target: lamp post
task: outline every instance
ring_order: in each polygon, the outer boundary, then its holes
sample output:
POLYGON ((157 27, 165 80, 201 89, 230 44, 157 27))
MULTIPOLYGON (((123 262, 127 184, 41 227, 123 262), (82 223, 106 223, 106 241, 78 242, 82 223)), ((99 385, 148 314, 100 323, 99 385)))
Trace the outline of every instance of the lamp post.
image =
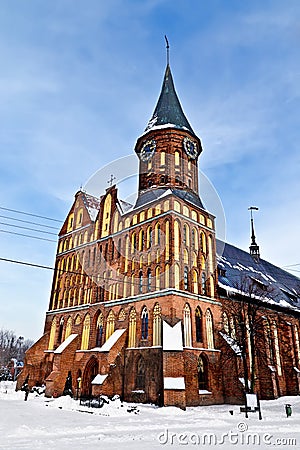
POLYGON ((79 393, 79 392, 81 388, 81 379, 80 375, 77 379, 77 390, 76 397, 78 401, 79 393))

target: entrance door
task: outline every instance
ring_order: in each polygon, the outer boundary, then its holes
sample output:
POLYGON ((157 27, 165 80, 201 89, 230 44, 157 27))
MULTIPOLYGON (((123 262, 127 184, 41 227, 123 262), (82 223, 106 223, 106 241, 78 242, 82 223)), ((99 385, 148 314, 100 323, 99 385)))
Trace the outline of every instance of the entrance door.
POLYGON ((91 396, 92 394, 92 385, 91 383, 98 373, 98 362, 95 357, 91 358, 87 364, 85 369, 84 372, 82 384, 82 395, 85 396, 91 396))

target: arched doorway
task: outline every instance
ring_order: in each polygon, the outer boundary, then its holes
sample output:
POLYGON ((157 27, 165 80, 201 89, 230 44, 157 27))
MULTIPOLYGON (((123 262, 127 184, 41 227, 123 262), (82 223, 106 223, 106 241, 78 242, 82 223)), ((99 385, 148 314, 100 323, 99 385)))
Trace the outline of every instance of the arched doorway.
POLYGON ((91 383, 98 373, 98 362, 96 358, 92 357, 88 362, 86 366, 83 374, 82 385, 81 394, 84 396, 91 396, 92 394, 92 385, 91 383))

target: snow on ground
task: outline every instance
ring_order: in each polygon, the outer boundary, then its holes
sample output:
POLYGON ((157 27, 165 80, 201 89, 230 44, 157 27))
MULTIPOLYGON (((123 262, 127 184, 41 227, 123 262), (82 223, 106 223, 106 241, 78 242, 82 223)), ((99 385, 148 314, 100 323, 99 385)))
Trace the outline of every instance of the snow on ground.
POLYGON ((256 413, 249 414, 248 420, 240 410, 238 405, 220 405, 197 407, 190 407, 185 411, 172 407, 159 408, 151 405, 121 403, 118 399, 100 408, 90 408, 79 405, 79 402, 67 397, 47 399, 43 395, 29 394, 28 402, 24 402, 24 392, 15 392, 13 382, 0 382, 0 448, 9 450, 26 449, 34 450, 41 449, 65 449, 80 450, 86 448, 93 449, 135 449, 150 450, 160 448, 183 448, 258 449, 283 448, 290 449, 300 449, 300 397, 286 397, 271 401, 261 401, 263 419, 259 421, 256 413), (285 412, 285 403, 292 404, 292 416, 287 418, 285 412), (232 410, 233 414, 228 413, 232 410))

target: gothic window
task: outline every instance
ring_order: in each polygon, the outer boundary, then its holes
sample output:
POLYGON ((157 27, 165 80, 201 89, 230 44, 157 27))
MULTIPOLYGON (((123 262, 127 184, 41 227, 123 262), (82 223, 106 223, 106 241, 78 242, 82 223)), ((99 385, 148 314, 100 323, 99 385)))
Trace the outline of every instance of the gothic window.
POLYGON ((270 323, 268 319, 265 319, 264 325, 264 329, 265 335, 266 345, 269 355, 269 361, 270 365, 274 365, 274 356, 273 341, 271 331, 270 323))
POLYGON ((278 375, 281 376, 282 374, 281 362, 280 357, 280 351, 278 333, 277 326, 275 321, 274 320, 272 326, 273 330, 274 342, 275 352, 277 371, 278 375))
POLYGON ((184 245, 188 246, 189 244, 189 229, 187 225, 185 224, 183 228, 183 241, 184 245))
POLYGON ((149 249, 152 245, 152 228, 150 227, 148 227, 147 232, 147 248, 149 249))
POLYGON ((160 155, 160 165, 163 166, 165 165, 165 153, 163 150, 160 155))
POLYGON ((170 286, 170 268, 169 264, 166 264, 165 269, 165 288, 169 288, 170 286))
POLYGON ((186 265, 184 268, 184 289, 187 290, 188 290, 188 268, 186 265))
POLYGON ((161 309, 158 303, 156 303, 154 307, 153 314, 153 346, 160 346, 161 344, 161 309))
POLYGON ((156 267, 155 274, 155 288, 156 290, 160 290, 160 268, 158 267, 156 267))
POLYGON ((96 329, 96 347, 101 347, 103 343, 103 337, 104 331, 103 327, 104 323, 103 315, 101 312, 97 320, 96 329))
POLYGON ((174 256, 175 260, 179 260, 180 241, 179 240, 179 225, 177 221, 175 221, 174 224, 174 256))
POLYGON ((134 308, 131 308, 129 316, 129 332, 128 347, 135 347, 136 341, 136 312, 134 308))
POLYGON ((143 357, 140 357, 137 364, 136 383, 136 389, 144 390, 145 388, 145 363, 143 357))
POLYGON ((211 309, 207 309, 206 314, 206 325, 207 343, 207 348, 214 348, 214 344, 213 327, 213 321, 212 314, 210 310, 211 309))
POLYGON ((192 265, 195 267, 197 267, 197 254, 196 252, 192 252, 192 265))
POLYGON ((188 256, 188 252, 185 248, 183 254, 184 252, 184 264, 188 264, 189 260, 188 256))
POLYGON ((166 184, 166 178, 163 174, 160 178, 160 183, 162 184, 166 184))
POLYGON ((57 340, 59 345, 60 344, 62 340, 63 330, 64 323, 64 319, 65 318, 61 317, 59 325, 58 340, 57 340))
POLYGON ((168 221, 166 221, 165 226, 165 259, 168 260, 169 260, 170 252, 170 222, 168 221))
POLYGON ((156 245, 160 245, 161 241, 161 234, 160 225, 158 222, 155 227, 155 243, 156 245))
POLYGON ((147 291, 150 292, 151 290, 151 269, 148 269, 147 274, 147 291))
POLYGON ((51 329, 50 333, 48 349, 51 350, 55 349, 54 348, 55 339, 56 329, 56 318, 54 317, 51 325, 51 329))
POLYGON ((187 347, 191 347, 192 345, 191 326, 191 317, 190 308, 188 304, 186 302, 184 309, 183 314, 184 312, 184 318, 183 322, 184 330, 184 346, 187 347))
POLYGON ((119 258, 121 254, 121 238, 119 238, 118 240, 117 253, 118 251, 117 256, 119 258))
POLYGON ((134 273, 131 277, 131 296, 134 296, 135 294, 135 280, 134 273))
POLYGON ((135 253, 134 252, 136 249, 136 235, 135 231, 132 235, 131 240, 131 253, 135 253))
POLYGON ((144 247, 144 232, 142 229, 139 234, 139 250, 142 251, 143 251, 144 247))
POLYGON ((195 230, 196 229, 192 228, 191 236, 192 244, 192 249, 194 250, 196 247, 195 248, 196 244, 195 231, 195 230))
POLYGON ((300 366, 300 348, 299 337, 299 333, 297 325, 294 325, 294 335, 295 349, 295 353, 296 361, 298 361, 298 366, 300 366))
POLYGON ((114 333, 115 325, 115 317, 113 311, 111 310, 107 318, 106 327, 106 340, 114 333))
POLYGON ((199 306, 197 306, 195 313, 195 319, 196 337, 196 342, 203 342, 203 333, 202 314, 201 310, 199 306))
POLYGON ((174 153, 175 159, 175 166, 179 166, 180 164, 180 155, 178 151, 175 151, 175 155, 174 153))
POLYGON ((222 314, 222 315, 223 328, 225 332, 229 337, 230 333, 229 321, 227 313, 224 311, 222 314))
POLYGON ((213 250, 212 238, 210 235, 208 238, 208 259, 209 265, 208 265, 210 273, 211 272, 213 272, 213 253, 212 248, 213 250))
POLYGON ((212 275, 210 275, 209 280, 210 292, 210 296, 213 297, 214 297, 214 279, 212 275))
POLYGON ((127 235, 125 239, 125 258, 124 271, 127 272, 128 268, 128 263, 129 247, 130 243, 129 240, 129 236, 127 235))
POLYGON ((65 333, 65 339, 66 339, 71 335, 72 325, 72 319, 70 316, 67 321, 65 333))
POLYGON ((139 293, 142 293, 143 291, 143 275, 141 271, 139 274, 139 293))
POLYGON ((207 294, 206 285, 206 275, 203 271, 201 277, 201 278, 202 294, 205 295, 207 294))
POLYGON ((206 237, 204 233, 202 232, 201 231, 200 237, 201 249, 202 253, 206 254, 206 237))
POLYGON ((194 269, 192 273, 193 279, 193 292, 196 294, 198 294, 198 272, 194 269))
POLYGON ((208 376, 207 363, 206 358, 201 355, 200 354, 198 361, 198 368, 197 366, 198 372, 198 383, 199 391, 206 390, 208 390, 208 376))
POLYGON ((180 269, 178 264, 175 264, 174 267, 174 285, 175 289, 180 289, 180 269))
POLYGON ((141 320, 142 318, 142 332, 141 337, 143 340, 148 339, 148 312, 146 307, 144 307, 142 311, 141 320))
POLYGON ((88 313, 85 317, 83 325, 82 336, 81 345, 81 349, 83 350, 87 350, 89 345, 90 326, 90 317, 88 313))

